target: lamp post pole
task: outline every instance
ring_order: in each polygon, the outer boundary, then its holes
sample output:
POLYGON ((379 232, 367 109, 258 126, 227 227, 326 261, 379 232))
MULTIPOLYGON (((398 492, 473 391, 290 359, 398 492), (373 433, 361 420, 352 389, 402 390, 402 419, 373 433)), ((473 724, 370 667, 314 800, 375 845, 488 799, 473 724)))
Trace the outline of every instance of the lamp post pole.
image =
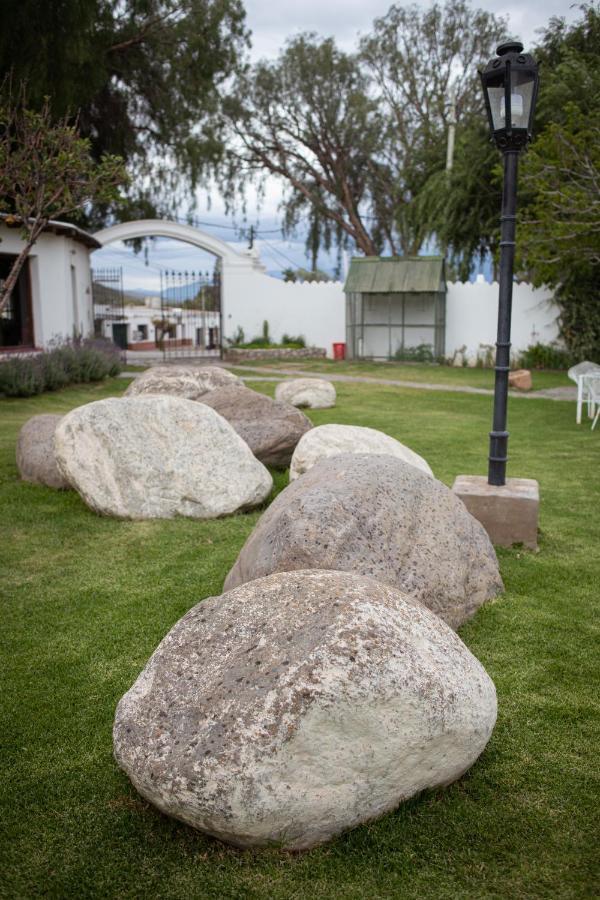
POLYGON ((488 484, 500 486, 506 484, 506 468, 508 449, 507 413, 508 383, 510 364, 510 341, 516 222, 516 195, 519 149, 509 149, 504 151, 504 176, 501 219, 498 320, 496 348, 493 424, 490 436, 488 475, 488 484))
POLYGON ((539 504, 539 485, 534 479, 506 477, 508 448, 507 409, 510 360, 510 341, 516 223, 516 192, 519 154, 532 138, 532 127, 539 80, 537 63, 532 56, 523 52, 523 45, 517 41, 507 41, 497 48, 497 56, 490 60, 480 75, 492 140, 503 155, 504 173, 501 220, 498 320, 496 350, 494 404, 487 476, 457 475, 452 489, 462 500, 471 514, 483 524, 495 545, 508 546, 519 543, 534 550, 537 546, 537 531, 539 504))

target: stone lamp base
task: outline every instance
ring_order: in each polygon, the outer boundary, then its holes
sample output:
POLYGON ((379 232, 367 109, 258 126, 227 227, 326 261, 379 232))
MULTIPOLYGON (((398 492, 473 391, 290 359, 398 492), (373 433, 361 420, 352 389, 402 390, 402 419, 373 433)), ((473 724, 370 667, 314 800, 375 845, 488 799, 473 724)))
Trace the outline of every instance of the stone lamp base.
POLYGON ((519 542, 529 549, 537 549, 537 535, 539 504, 539 486, 536 480, 520 478, 509 478, 503 486, 489 485, 485 476, 458 475, 451 490, 458 495, 472 515, 485 527, 493 544, 501 546, 511 546, 519 542))

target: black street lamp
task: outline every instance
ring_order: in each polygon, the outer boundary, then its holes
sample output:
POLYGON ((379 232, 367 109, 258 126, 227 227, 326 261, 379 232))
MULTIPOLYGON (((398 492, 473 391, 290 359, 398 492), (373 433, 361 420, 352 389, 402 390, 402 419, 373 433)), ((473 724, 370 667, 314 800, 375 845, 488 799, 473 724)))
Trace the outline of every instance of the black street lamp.
POLYGON ((515 242, 516 200, 518 156, 532 138, 532 126, 538 87, 538 65, 530 54, 523 54, 523 44, 512 40, 497 47, 497 57, 491 60, 480 74, 492 138, 504 156, 504 179, 501 218, 498 325, 496 348, 495 383, 493 425, 490 437, 488 484, 501 486, 505 484, 508 441, 507 418, 508 379, 510 364, 510 335, 515 242))

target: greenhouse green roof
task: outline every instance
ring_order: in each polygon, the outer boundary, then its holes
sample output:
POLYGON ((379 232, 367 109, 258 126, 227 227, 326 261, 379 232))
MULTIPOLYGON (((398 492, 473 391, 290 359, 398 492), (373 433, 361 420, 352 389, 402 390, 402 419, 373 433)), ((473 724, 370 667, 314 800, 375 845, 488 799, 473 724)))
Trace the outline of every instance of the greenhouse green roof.
POLYGON ((373 257, 353 258, 344 287, 345 293, 430 293, 445 290, 444 258, 440 256, 432 257, 373 257))

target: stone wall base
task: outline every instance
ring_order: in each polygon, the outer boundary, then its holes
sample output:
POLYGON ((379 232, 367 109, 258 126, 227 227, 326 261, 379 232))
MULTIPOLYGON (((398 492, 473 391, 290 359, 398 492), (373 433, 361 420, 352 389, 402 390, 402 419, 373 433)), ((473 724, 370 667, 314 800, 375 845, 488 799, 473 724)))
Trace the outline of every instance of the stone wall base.
POLYGON ((302 348, 294 349, 290 348, 260 349, 253 349, 231 348, 224 350, 224 361, 231 363, 242 363, 249 360, 263 360, 281 359, 285 360, 302 359, 326 358, 326 349, 311 347, 313 348, 302 348))

